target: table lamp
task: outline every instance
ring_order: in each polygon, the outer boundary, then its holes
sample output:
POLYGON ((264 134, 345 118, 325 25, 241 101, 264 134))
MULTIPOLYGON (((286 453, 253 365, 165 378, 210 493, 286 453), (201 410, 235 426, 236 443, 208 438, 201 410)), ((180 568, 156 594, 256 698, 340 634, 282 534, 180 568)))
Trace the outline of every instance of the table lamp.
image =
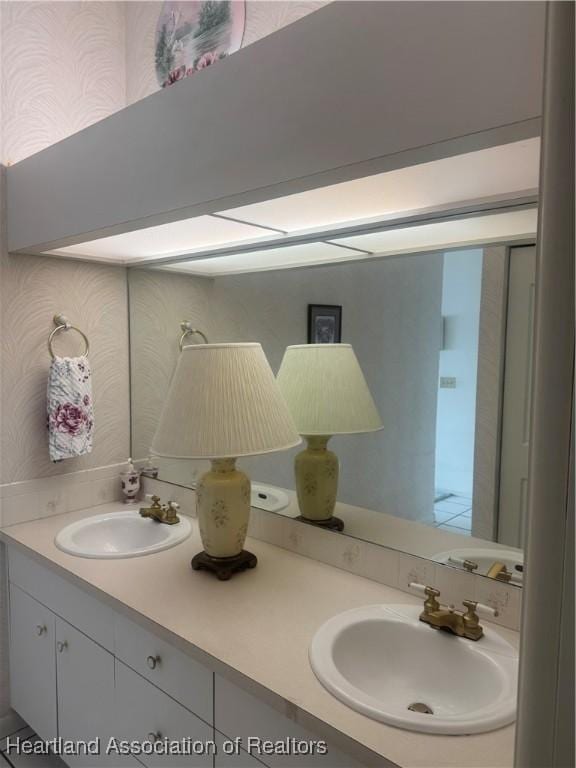
POLYGON ((337 456, 327 449, 328 440, 332 435, 361 433, 379 430, 382 426, 380 417, 353 349, 350 344, 308 344, 287 347, 277 378, 278 384, 292 414, 298 431, 307 441, 307 447, 295 457, 296 488, 302 521, 341 532, 344 527, 343 521, 333 515, 337 494, 339 468, 337 456))
POLYGON ((204 569, 215 573, 220 580, 227 580, 235 572, 255 567, 257 558, 243 549, 248 527, 251 502, 251 489, 249 477, 235 468, 236 458, 288 449, 301 442, 288 409, 260 344, 254 343, 222 343, 185 346, 180 355, 152 444, 153 455, 167 458, 211 460, 211 469, 199 479, 196 492, 199 527, 204 550, 193 558, 192 567, 196 570, 204 569))

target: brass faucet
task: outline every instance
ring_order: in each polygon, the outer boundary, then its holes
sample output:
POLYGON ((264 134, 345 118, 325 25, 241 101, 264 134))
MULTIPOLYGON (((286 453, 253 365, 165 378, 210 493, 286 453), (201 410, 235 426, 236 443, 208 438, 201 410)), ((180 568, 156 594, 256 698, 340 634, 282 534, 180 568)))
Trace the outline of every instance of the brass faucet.
MULTIPOLYGON (((480 624, 478 615, 476 611, 479 605, 476 601, 464 600, 465 612, 458 612, 451 606, 447 607, 441 606, 437 599, 440 595, 440 591, 428 585, 424 590, 426 597, 423 611, 420 615, 420 621, 428 624, 435 629, 445 630, 461 637, 476 641, 480 639, 484 633, 483 628, 480 624)), ((494 609, 486 606, 487 611, 496 617, 499 613, 494 609)))
POLYGON ((175 502, 171 501, 166 504, 161 504, 160 496, 154 495, 151 498, 152 503, 150 507, 146 508, 140 508, 139 513, 143 518, 151 518, 160 523, 171 525, 176 524, 180 522, 177 512, 180 506, 175 502))
POLYGON ((512 578, 512 572, 508 570, 505 564, 497 561, 491 566, 487 573, 487 577, 506 582, 510 582, 512 578))

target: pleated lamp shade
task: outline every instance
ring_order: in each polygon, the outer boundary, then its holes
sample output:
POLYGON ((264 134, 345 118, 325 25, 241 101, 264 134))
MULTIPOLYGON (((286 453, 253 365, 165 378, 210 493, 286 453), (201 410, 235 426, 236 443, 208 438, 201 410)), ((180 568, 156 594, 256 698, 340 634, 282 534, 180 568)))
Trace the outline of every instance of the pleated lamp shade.
POLYGON ((234 458, 283 450, 299 444, 300 440, 290 413, 278 387, 271 369, 260 344, 253 343, 195 344, 184 347, 178 361, 151 448, 153 454, 165 458, 206 459, 234 458))
POLYGON ((382 426, 381 419, 353 349, 350 344, 310 344, 288 346, 276 379, 296 424, 297 431, 304 436, 362 433, 379 430, 382 426))

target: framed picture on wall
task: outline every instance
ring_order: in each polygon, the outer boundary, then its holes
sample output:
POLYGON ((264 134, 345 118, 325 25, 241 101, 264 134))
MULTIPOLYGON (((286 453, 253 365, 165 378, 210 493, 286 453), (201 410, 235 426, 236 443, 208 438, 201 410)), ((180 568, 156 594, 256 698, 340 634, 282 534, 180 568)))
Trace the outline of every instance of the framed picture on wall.
POLYGON ((308 305, 308 343, 314 344, 323 343, 341 343, 342 314, 342 305, 308 305))

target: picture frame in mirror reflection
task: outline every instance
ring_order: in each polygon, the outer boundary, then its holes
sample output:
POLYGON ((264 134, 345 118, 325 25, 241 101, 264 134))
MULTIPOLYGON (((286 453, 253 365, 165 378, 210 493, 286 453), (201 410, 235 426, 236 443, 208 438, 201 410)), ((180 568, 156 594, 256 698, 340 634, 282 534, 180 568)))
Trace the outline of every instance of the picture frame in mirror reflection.
POLYGON ((330 344, 341 343, 342 339, 342 305, 322 305, 308 304, 308 344, 317 344, 328 343, 330 344))

